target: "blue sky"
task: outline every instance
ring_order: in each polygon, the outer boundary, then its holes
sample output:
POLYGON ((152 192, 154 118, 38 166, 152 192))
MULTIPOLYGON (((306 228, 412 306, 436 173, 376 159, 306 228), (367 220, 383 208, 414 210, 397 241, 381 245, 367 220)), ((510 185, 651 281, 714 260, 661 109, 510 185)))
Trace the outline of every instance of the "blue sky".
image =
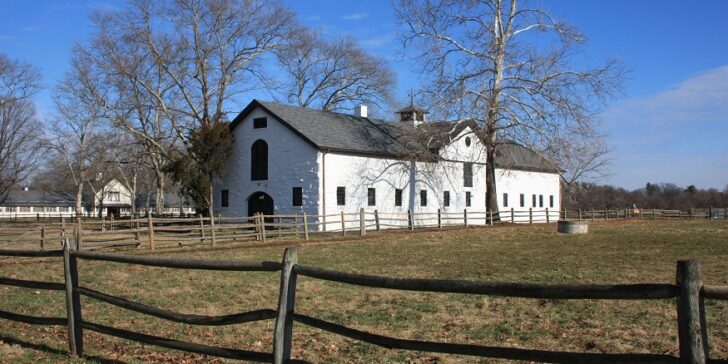
MULTIPOLYGON (((577 27, 589 38, 585 56, 595 62, 607 57, 620 58, 632 72, 625 85, 625 93, 600 115, 609 138, 612 163, 609 177, 599 182, 631 188, 643 187, 646 182, 672 182, 682 186, 693 184, 703 188, 713 187, 723 189, 728 183, 728 28, 728 1, 715 0, 696 2, 645 0, 576 1, 557 0, 536 2, 556 17, 577 27)), ((93 31, 87 18, 91 9, 120 7, 121 1, 82 1, 0 0, 0 51, 13 58, 23 59, 42 68, 44 83, 50 88, 68 68, 68 61, 73 43, 86 41, 93 31)), ((365 49, 388 60, 397 73, 399 84, 399 97, 403 99, 409 90, 418 88, 419 78, 402 51, 396 34, 397 24, 389 0, 371 1, 290 0, 286 3, 297 13, 302 23, 321 30, 328 35, 349 35, 357 39, 365 49)), ((36 97, 42 115, 51 111, 50 92, 46 90, 36 97)))

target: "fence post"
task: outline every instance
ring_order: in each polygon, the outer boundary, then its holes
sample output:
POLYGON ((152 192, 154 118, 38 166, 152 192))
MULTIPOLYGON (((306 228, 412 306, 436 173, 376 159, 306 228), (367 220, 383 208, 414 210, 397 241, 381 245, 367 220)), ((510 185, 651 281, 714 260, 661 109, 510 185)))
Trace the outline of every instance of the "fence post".
POLYGON ((582 219, 582 211, 580 208, 578 211, 578 220, 581 221, 582 219))
POLYGON ((154 233, 153 220, 151 214, 147 214, 148 226, 148 235, 150 247, 151 251, 155 249, 154 233))
POLYGON ((441 229, 442 227, 442 220, 441 209, 438 209, 437 212, 437 221, 438 229, 441 229))
POLYGON ((114 231, 114 216, 115 215, 111 214, 110 219, 110 231, 114 231))
POLYGON ((275 364, 283 364, 290 360, 293 322, 292 316, 294 311, 295 303, 296 281, 296 273, 293 269, 297 263, 297 250, 293 246, 285 250, 282 262, 278 308, 273 341, 273 355, 275 364))
POLYGON ((83 347, 82 330, 80 323, 82 319, 81 315, 80 296, 77 290, 78 286, 78 274, 76 257, 70 254, 74 247, 69 239, 65 239, 63 255, 64 259, 64 274, 67 312, 68 326, 67 325, 68 332, 69 348, 73 356, 81 356, 83 353, 83 347))
MULTIPOLYGON (((216 246, 216 242, 215 223, 215 219, 213 214, 211 214, 210 217, 210 223, 211 235, 210 233, 211 239, 211 244, 214 248, 216 246)), ((264 224, 263 226, 263 230, 265 228, 264 224)))
POLYGON ((652 211, 652 220, 656 220, 656 209, 653 208, 652 211))
POLYGON ((309 235, 308 222, 307 223, 308 217, 307 215, 304 211, 303 216, 304 235, 306 241, 310 240, 309 239, 309 235))
POLYGON ((510 209, 511 217, 511 222, 512 224, 515 223, 514 208, 512 208, 510 209))
POLYGON ((595 212, 593 208, 591 211, 591 220, 594 221, 595 219, 595 212))
POLYGON ((82 248, 82 235, 83 237, 82 229, 83 231, 82 221, 81 217, 77 215, 76 221, 75 234, 75 246, 74 246, 76 250, 81 250, 82 248))
POLYGON ((380 231, 380 223, 379 219, 378 210, 375 209, 374 211, 375 223, 376 227, 376 231, 380 231))
POLYGON ((200 237, 201 243, 204 243, 205 238, 204 225, 204 220, 202 216, 202 214, 198 214, 198 216, 200 227, 200 237))
POLYGON ((468 209, 464 209, 464 226, 467 227, 468 227, 467 210, 468 209))
POLYGON ((134 218, 134 223, 133 221, 132 225, 134 229, 135 239, 136 245, 138 248, 141 244, 140 230, 139 215, 135 214, 131 216, 133 220, 134 218))
MULTIPOLYGON (((267 241, 266 230, 265 222, 263 213, 260 213, 258 217, 259 221, 260 231, 262 241, 265 242, 267 241)), ((214 238, 214 230, 213 232, 213 240, 214 238)))
POLYGON ((699 264, 696 260, 677 261, 676 283, 680 289, 677 298, 678 331, 679 337, 680 359, 682 363, 698 364, 706 363, 705 351, 704 332, 705 328, 701 324, 700 299, 700 292, 702 288, 702 276, 700 270, 699 264))
POLYGON ((492 209, 489 209, 489 225, 492 226, 493 226, 493 213, 492 209))
POLYGON ((345 218, 345 214, 343 210, 341 212, 341 220, 342 232, 343 236, 346 236, 346 231, 345 218))
POLYGON ((40 247, 42 251, 45 247, 46 238, 46 234, 45 225, 41 225, 41 234, 40 247))
POLYGON ((549 208, 546 208, 545 213, 546 211, 546 222, 547 224, 551 222, 550 221, 549 208))
POLYGON ((299 234, 300 227, 297 213, 295 213, 294 216, 294 221, 295 237, 298 238, 299 234))
POLYGON ((360 232, 360 236, 365 236, 366 234, 365 217, 365 213, 364 208, 360 208, 359 216, 360 232))
POLYGON ((709 207, 709 220, 712 221, 713 219, 713 207, 711 207, 713 206, 709 207))
POLYGON ((533 213, 532 208, 529 208, 529 224, 532 224, 533 222, 533 213))

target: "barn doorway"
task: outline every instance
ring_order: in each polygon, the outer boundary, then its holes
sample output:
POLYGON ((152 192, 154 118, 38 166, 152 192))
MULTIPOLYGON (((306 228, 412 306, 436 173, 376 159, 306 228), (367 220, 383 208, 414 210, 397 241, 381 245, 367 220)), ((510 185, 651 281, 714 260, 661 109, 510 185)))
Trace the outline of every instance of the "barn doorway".
POLYGON ((267 194, 263 192, 254 192, 248 199, 248 213, 250 217, 258 213, 261 213, 265 215, 274 215, 274 202, 272 198, 267 194))

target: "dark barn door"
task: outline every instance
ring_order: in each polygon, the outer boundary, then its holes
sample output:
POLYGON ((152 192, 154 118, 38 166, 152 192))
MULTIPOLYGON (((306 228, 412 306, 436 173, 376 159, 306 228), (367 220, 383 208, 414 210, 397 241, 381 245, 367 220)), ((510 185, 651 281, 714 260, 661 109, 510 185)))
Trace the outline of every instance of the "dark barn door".
POLYGON ((248 212, 249 216, 253 216, 257 213, 262 213, 265 215, 274 215, 274 202, 272 198, 267 194, 263 192, 256 192, 251 195, 248 200, 248 212))

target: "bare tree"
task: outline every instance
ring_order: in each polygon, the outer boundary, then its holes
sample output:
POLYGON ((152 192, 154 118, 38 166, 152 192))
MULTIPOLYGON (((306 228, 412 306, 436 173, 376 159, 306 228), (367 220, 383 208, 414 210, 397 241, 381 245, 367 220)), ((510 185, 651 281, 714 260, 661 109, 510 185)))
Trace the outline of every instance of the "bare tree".
POLYGON ((391 103, 395 80, 394 73, 384 60, 377 58, 358 47, 354 39, 343 37, 328 41, 317 32, 301 29, 288 45, 277 52, 277 58, 286 73, 284 92, 288 101, 302 107, 312 107, 328 111, 348 110, 357 104, 368 104, 382 109, 391 103))
MULTIPOLYGON (((257 88, 267 78, 264 72, 264 58, 290 36, 291 27, 295 25, 293 14, 276 1, 248 0, 171 0, 156 2, 135 0, 128 8, 109 17, 119 20, 110 23, 108 30, 102 30, 98 40, 102 48, 116 45, 106 43, 103 37, 113 35, 111 43, 116 43, 117 36, 124 40, 122 51, 132 50, 134 55, 131 60, 141 62, 143 75, 139 77, 134 62, 119 67, 112 63, 118 61, 126 63, 129 59, 118 54, 110 58, 111 62, 102 61, 100 69, 109 75, 122 70, 125 85, 142 93, 140 99, 146 110, 154 110, 153 122, 157 122, 157 110, 190 152, 189 136, 192 130, 226 122, 226 107, 240 93, 257 88)), ((141 138, 156 143, 154 134, 143 130, 138 123, 135 127, 117 115, 115 122, 141 138)), ((213 216, 213 174, 208 174, 208 213, 213 216)), ((191 156, 191 160, 198 164, 204 164, 204 156, 191 156)), ((144 118, 133 115, 136 124, 144 118)))
POLYGON ((40 74, 36 68, 26 63, 11 59, 0 53, 0 202, 6 198, 8 191, 24 181, 35 171, 40 162, 41 154, 44 144, 42 130, 36 118, 35 107, 30 98, 40 89, 40 74))
POLYGON ((397 14, 405 29, 402 36, 405 48, 415 52, 415 59, 421 67, 422 73, 431 77, 428 92, 431 102, 442 116, 473 120, 479 127, 478 132, 486 147, 486 208, 498 211, 495 175, 496 150, 499 143, 506 140, 514 141, 538 151, 543 151, 558 144, 559 130, 592 131, 595 113, 620 89, 623 69, 619 62, 608 59, 602 66, 580 68, 576 66, 576 59, 586 39, 572 27, 557 21, 544 10, 529 5, 521 6, 518 0, 487 0, 465 1, 430 0, 400 0, 396 7, 397 14))

